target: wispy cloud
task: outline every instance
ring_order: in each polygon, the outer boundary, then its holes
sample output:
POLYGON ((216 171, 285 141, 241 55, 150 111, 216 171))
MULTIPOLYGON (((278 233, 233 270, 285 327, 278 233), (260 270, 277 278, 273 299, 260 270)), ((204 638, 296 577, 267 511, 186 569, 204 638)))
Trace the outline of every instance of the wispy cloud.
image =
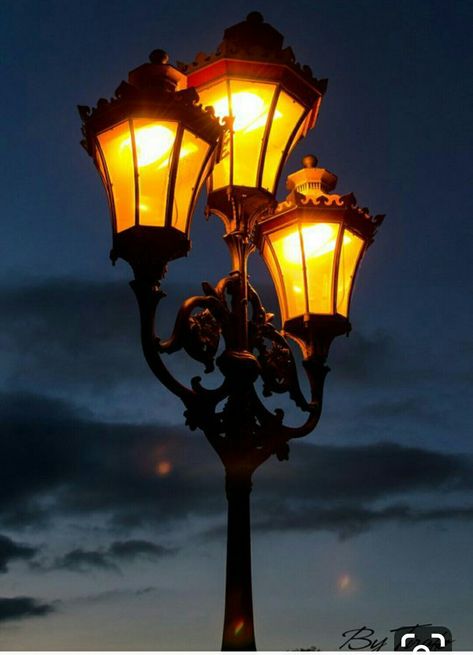
POLYGON ((23 596, 15 597, 0 597, 0 622, 23 620, 34 617, 43 617, 55 611, 54 606, 31 597, 23 596))
POLYGON ((14 560, 30 560, 38 553, 38 548, 33 547, 19 543, 4 535, 0 535, 0 573, 6 573, 8 570, 8 564, 14 560))
POLYGON ((121 574, 121 570, 115 561, 128 562, 139 559, 154 560, 171 555, 177 552, 177 548, 168 548, 156 543, 146 540, 132 540, 115 541, 107 548, 101 548, 96 550, 76 548, 55 559, 54 563, 48 566, 40 565, 43 570, 63 569, 82 573, 98 569, 121 574))

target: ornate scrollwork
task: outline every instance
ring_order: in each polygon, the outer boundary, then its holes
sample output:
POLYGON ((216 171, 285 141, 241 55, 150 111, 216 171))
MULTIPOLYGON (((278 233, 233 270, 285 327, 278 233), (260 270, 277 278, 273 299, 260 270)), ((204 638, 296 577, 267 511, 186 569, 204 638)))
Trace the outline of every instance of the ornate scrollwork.
POLYGON ((247 286, 247 295, 241 296, 242 281, 239 273, 234 272, 224 278, 214 287, 207 282, 202 285, 205 295, 188 298, 180 307, 171 337, 164 341, 155 335, 155 314, 160 301, 165 295, 159 288, 142 281, 134 281, 132 285, 138 300, 141 312, 143 350, 148 363, 155 374, 167 388, 180 397, 185 407, 186 424, 192 429, 201 429, 222 460, 227 469, 237 466, 251 472, 274 453, 280 459, 287 459, 289 453, 288 440, 307 435, 317 424, 321 412, 323 381, 328 370, 324 363, 325 356, 314 356, 302 362, 310 384, 311 398, 307 401, 300 387, 296 363, 289 342, 272 324, 273 315, 266 312, 258 295, 251 285, 247 286), (217 365, 225 380, 216 389, 209 389, 202 385, 201 378, 193 378, 189 388, 174 378, 164 364, 162 356, 182 350, 205 367, 205 373, 212 372, 217 365), (263 397, 275 394, 287 394, 299 408, 308 414, 307 420, 299 427, 286 427, 282 408, 272 412, 267 409, 256 391, 255 382, 260 377, 263 383, 263 397), (238 346, 240 315, 242 298, 247 299, 251 310, 248 321, 247 348, 238 346), (222 352, 218 355, 221 339, 225 342, 222 352))
POLYGON ((214 359, 218 349, 221 329, 219 323, 207 308, 189 317, 189 338, 192 343, 192 347, 195 352, 199 352, 202 358, 194 357, 207 364, 204 372, 208 373, 214 370, 214 359))

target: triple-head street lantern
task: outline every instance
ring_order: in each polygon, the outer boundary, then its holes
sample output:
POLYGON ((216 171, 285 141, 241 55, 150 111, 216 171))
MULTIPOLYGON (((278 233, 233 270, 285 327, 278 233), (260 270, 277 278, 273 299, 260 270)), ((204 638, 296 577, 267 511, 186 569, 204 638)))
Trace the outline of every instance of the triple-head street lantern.
POLYGON ((100 99, 96 108, 78 107, 83 121, 83 143, 99 171, 106 190, 112 218, 113 236, 112 259, 123 258, 131 264, 135 276, 132 284, 140 308, 142 349, 153 374, 183 402, 187 426, 202 430, 224 465, 228 509, 226 586, 222 650, 255 650, 251 576, 250 497, 253 473, 267 458, 289 459, 289 440, 310 434, 320 419, 327 355, 333 338, 350 330, 348 318, 354 279, 364 254, 383 218, 358 207, 353 195, 332 194, 337 178, 309 155, 303 159, 303 169, 288 176, 289 197, 278 205, 275 195, 283 166, 295 144, 314 126, 327 81, 315 79, 308 67, 297 64, 291 48, 283 47, 283 36, 254 11, 241 23, 225 30, 223 41, 213 55, 198 54, 193 62, 172 67, 162 49, 153 51, 149 62, 131 72, 127 83, 122 82, 111 101, 100 99), (189 251, 191 223, 199 191, 207 178, 207 211, 223 219, 231 260, 231 272, 216 284, 202 283, 203 295, 188 297, 179 309, 171 337, 162 340, 155 332, 156 312, 165 294, 160 287, 168 262, 189 251), (277 290, 283 328, 278 330, 248 278, 247 259, 256 249, 261 253, 277 290), (162 357, 181 350, 203 365, 205 374, 218 367, 224 379, 216 388, 208 388, 198 376, 186 384, 173 377, 162 357), (268 410, 259 393, 258 380, 263 382, 263 396, 285 393, 306 416, 298 427, 285 425, 283 409, 268 410), (301 391, 298 368, 287 335, 302 348, 302 368, 308 380, 309 398, 301 391))

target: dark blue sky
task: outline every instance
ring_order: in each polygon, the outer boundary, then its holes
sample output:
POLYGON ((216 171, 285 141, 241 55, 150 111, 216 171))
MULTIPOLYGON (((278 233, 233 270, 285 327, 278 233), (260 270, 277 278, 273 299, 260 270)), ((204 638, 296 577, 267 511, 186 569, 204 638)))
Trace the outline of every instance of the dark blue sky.
MULTIPOLYGON (((450 626, 459 648, 472 649, 471 543, 473 514, 471 425, 473 281, 472 272, 472 2, 353 0, 241 3, 132 1, 9 1, 1 5, 3 166, 1 178, 3 215, 0 249, 0 415, 0 649, 91 648, 174 649, 213 648, 219 644, 224 578, 224 507, 222 471, 202 436, 184 431, 181 405, 160 387, 146 367, 138 341, 138 316, 127 281, 132 277, 123 261, 114 269, 109 264, 110 230, 104 191, 90 160, 80 146, 80 121, 75 108, 112 95, 119 82, 157 47, 168 50, 172 62, 192 60, 197 51, 213 51, 226 28, 257 9, 283 34, 299 60, 330 81, 316 130, 294 151, 284 174, 297 170, 301 156, 311 151, 339 177, 338 192, 354 192, 360 204, 388 216, 360 271, 352 308, 353 335, 333 344, 323 417, 317 432, 294 448, 290 463, 271 462, 256 477, 253 497, 256 634, 260 648, 339 647, 344 630, 370 624, 382 636, 402 623, 431 622, 450 626), (160 461, 171 462, 170 474, 155 475, 160 461)), ((163 328, 171 324, 178 301, 198 289, 199 280, 216 281, 229 267, 218 220, 203 221, 203 198, 194 216, 192 255, 169 266, 163 328)), ((251 271, 270 310, 275 302, 266 273, 255 258, 251 271)), ((184 358, 178 358, 174 369, 185 378, 194 373, 184 358)))

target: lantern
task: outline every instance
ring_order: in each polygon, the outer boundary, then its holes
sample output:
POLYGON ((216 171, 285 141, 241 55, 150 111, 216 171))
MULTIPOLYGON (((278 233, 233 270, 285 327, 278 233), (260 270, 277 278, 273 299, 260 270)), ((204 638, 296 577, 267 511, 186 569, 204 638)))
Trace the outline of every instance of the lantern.
POLYGON ((188 85, 196 88, 204 106, 209 105, 220 119, 227 117, 228 130, 220 162, 215 166, 209 180, 209 209, 223 218, 222 211, 228 215, 225 199, 230 189, 243 198, 260 196, 263 204, 268 201, 268 195, 275 193, 282 168, 294 146, 315 124, 321 100, 326 87, 326 80, 316 80, 308 67, 297 65, 291 48, 283 48, 283 36, 271 26, 263 21, 261 14, 252 11, 245 21, 225 30, 223 40, 216 53, 208 56, 199 53, 193 63, 182 68, 188 76, 188 85))
POLYGON ((201 187, 213 165, 222 129, 216 118, 197 105, 198 97, 195 89, 187 89, 186 77, 168 63, 168 57, 162 50, 151 53, 150 62, 130 72, 128 83, 123 82, 116 91, 116 97, 110 101, 100 100, 92 112, 86 107, 79 108, 83 121, 84 144, 99 171, 107 193, 112 218, 113 236, 112 260, 121 257, 135 267, 140 267, 142 273, 162 277, 164 267, 169 260, 185 255, 190 247, 189 233, 193 211, 201 187))
POLYGON ((338 178, 324 168, 317 168, 317 160, 312 155, 303 159, 304 168, 288 177, 288 188, 291 192, 286 200, 279 204, 273 214, 259 223, 257 239, 259 248, 273 280, 278 296, 284 330, 306 346, 312 334, 316 337, 323 335, 332 337, 350 330, 348 317, 354 280, 361 260, 367 248, 372 242, 377 228, 383 220, 383 216, 370 217, 367 209, 358 208, 353 194, 342 196, 332 193, 338 178))

